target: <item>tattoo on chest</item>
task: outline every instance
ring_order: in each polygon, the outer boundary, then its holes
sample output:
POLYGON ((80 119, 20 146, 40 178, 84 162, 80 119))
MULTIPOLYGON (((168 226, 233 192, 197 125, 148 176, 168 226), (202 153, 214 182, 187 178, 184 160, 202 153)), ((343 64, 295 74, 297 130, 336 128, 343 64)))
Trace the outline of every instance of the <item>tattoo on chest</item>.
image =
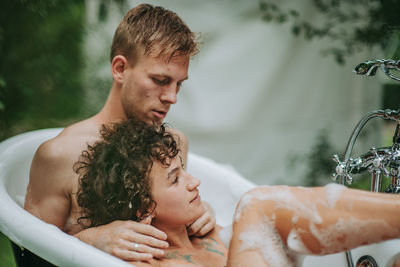
POLYGON ((217 248, 219 247, 217 247, 219 244, 214 238, 210 237, 206 239, 201 241, 200 244, 203 248, 204 247, 207 251, 215 253, 219 255, 224 256, 224 253, 217 248), (207 241, 210 240, 212 241, 207 241))
MULTIPOLYGON (((215 253, 221 256, 224 256, 224 254, 218 247, 219 243, 213 238, 210 237, 205 239, 201 241, 198 245, 203 248, 207 251, 210 252, 215 253)), ((176 251, 166 252, 166 253, 165 257, 168 259, 183 260, 188 263, 195 263, 193 259, 194 256, 194 258, 196 257, 191 254, 182 254, 178 251, 174 250, 176 251)))
POLYGON ((177 251, 172 251, 174 252, 167 252, 166 254, 166 258, 169 259, 182 259, 189 263, 194 263, 191 258, 193 256, 190 254, 181 254, 177 251))

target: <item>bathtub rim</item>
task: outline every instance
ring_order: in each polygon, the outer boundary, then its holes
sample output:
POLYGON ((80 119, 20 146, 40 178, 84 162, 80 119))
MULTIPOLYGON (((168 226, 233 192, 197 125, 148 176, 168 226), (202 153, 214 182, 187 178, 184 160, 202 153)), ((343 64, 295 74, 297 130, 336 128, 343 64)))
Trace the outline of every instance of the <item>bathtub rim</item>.
POLYGON ((85 243, 76 238, 65 233, 55 226, 44 222, 32 215, 17 204, 6 189, 7 176, 5 170, 8 162, 12 161, 9 155, 9 151, 14 151, 21 148, 28 143, 36 142, 37 147, 43 142, 57 135, 63 128, 48 128, 24 133, 9 138, 0 143, 0 231, 14 243, 28 250, 53 264, 60 266, 93 266, 94 262, 98 266, 133 266, 96 248, 85 243), (85 251, 85 257, 82 257, 82 251, 85 251))

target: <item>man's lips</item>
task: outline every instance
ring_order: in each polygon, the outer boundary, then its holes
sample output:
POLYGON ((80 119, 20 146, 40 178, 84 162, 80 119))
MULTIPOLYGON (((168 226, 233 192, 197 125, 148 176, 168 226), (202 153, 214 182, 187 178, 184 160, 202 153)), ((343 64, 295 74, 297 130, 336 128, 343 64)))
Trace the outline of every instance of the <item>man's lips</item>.
POLYGON ((153 114, 157 117, 162 119, 165 118, 166 114, 167 116, 167 111, 157 110, 152 110, 153 114))

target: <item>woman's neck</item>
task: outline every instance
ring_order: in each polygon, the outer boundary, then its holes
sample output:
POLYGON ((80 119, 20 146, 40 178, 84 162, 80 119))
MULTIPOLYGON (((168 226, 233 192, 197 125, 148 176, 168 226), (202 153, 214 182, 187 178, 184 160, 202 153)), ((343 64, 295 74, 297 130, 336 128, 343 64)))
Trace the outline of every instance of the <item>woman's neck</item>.
POLYGON ((176 249, 183 248, 189 249, 193 248, 192 242, 191 241, 188 235, 188 233, 185 225, 176 226, 166 225, 161 224, 156 222, 155 221, 152 225, 158 229, 166 233, 167 235, 167 240, 166 240, 169 244, 169 248, 178 248, 176 249))

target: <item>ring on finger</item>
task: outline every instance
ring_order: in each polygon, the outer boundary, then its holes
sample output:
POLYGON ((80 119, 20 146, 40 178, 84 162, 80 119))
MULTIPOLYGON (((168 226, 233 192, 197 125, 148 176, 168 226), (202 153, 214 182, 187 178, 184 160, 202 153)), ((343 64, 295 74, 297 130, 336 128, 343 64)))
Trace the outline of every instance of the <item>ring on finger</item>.
POLYGON ((134 250, 137 250, 139 248, 139 244, 134 242, 133 241, 133 246, 134 250))

